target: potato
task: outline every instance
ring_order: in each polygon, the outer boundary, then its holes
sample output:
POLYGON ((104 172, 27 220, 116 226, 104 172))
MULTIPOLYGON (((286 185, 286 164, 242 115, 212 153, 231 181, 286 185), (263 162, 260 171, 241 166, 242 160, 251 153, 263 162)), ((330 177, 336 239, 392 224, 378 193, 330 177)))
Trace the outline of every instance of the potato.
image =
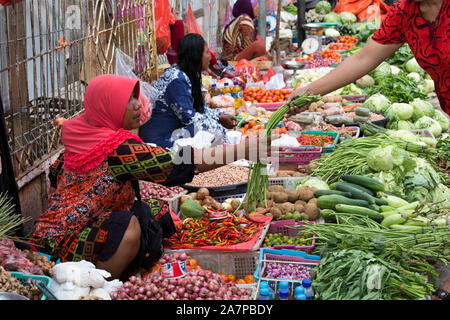
POLYGON ((205 205, 209 207, 214 207, 212 206, 216 205, 217 201, 213 198, 210 196, 205 196, 205 197, 202 203, 204 204, 202 205, 205 205))
POLYGON ((270 200, 274 200, 275 194, 277 192, 268 192, 267 195, 267 199, 270 200))
POLYGON ((288 196, 288 201, 292 203, 293 203, 297 200, 299 199, 299 193, 295 190, 291 190, 293 191, 288 191, 286 192, 288 196))
POLYGON ((265 210, 265 208, 263 207, 257 207, 255 211, 258 212, 263 211, 261 210, 265 210))
POLYGON ((282 186, 278 185, 272 185, 267 188, 268 193, 269 192, 284 192, 285 190, 282 186))
POLYGON ((193 200, 197 200, 197 192, 191 192, 193 193, 189 193, 188 196, 190 196, 193 200))
POLYGON ((305 209, 303 204, 299 203, 298 204, 294 204, 294 211, 298 211, 300 213, 304 211, 304 209, 305 209))
POLYGON ((308 203, 305 208, 305 213, 309 218, 311 220, 316 220, 318 217, 319 219, 320 212, 318 206, 317 208, 317 204, 312 202, 313 203, 308 203))
POLYGON ((321 100, 321 101, 316 102, 319 107, 322 107, 325 103, 325 102, 321 100))
POLYGON ((285 214, 289 212, 294 212, 294 204, 293 204, 289 202, 285 202, 281 204, 280 208, 282 213, 285 214))
POLYGON ((309 205, 309 203, 313 203, 317 205, 317 198, 313 198, 309 200, 308 203, 309 205))
POLYGON ((275 219, 280 219, 281 215, 282 215, 282 211, 278 208, 274 206, 274 207, 271 208, 270 212, 274 218, 275 219))
POLYGON ((312 198, 314 197, 314 193, 311 189, 311 188, 307 186, 303 186, 298 189, 300 192, 300 199, 307 202, 312 198))
POLYGON ((274 201, 277 203, 283 203, 288 201, 288 195, 286 193, 282 192, 276 192, 274 196, 274 201))
POLYGON ((297 200, 295 203, 295 205, 300 204, 303 206, 306 206, 307 202, 306 202, 302 200, 297 200))

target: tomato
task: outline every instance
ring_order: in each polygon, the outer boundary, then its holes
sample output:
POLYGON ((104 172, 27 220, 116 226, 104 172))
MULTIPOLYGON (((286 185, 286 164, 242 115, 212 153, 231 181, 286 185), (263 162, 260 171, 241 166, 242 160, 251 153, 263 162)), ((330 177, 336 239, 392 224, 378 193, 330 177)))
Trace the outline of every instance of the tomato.
POLYGON ((231 281, 235 282, 236 280, 236 276, 233 274, 231 273, 226 276, 231 280, 229 281, 231 281))
POLYGON ((252 275, 248 275, 244 277, 244 279, 245 283, 250 284, 255 282, 254 280, 254 276, 252 275))
POLYGON ((256 126, 256 121, 255 120, 251 120, 249 123, 249 127, 251 127, 252 128, 256 126))
POLYGON ((195 259, 189 258, 191 259, 187 259, 186 262, 186 264, 190 266, 192 268, 196 268, 198 265, 198 261, 195 259))
POLYGON ((236 282, 236 284, 246 284, 246 281, 243 279, 238 279, 236 282))

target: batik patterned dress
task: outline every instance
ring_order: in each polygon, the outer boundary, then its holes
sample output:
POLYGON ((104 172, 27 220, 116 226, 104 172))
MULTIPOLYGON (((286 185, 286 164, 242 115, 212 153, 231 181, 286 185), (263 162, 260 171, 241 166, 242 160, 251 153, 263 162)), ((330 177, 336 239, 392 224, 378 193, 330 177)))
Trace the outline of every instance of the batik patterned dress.
MULTIPOLYGON (((92 262, 108 260, 116 251, 131 218, 133 214, 129 211, 135 201, 135 194, 130 181, 140 179, 170 186, 179 185, 193 180, 195 165, 187 164, 173 165, 173 154, 160 147, 153 148, 136 140, 128 139, 108 155, 107 159, 99 166, 85 173, 74 173, 64 168, 64 152, 52 166, 49 175, 51 185, 57 189, 49 197, 47 210, 39 217, 34 225, 30 242, 39 246, 40 251, 52 254, 52 260, 71 261, 87 260, 92 262)), ((167 203, 161 200, 150 200, 149 204, 153 212, 162 214, 167 213, 169 209, 167 203)))

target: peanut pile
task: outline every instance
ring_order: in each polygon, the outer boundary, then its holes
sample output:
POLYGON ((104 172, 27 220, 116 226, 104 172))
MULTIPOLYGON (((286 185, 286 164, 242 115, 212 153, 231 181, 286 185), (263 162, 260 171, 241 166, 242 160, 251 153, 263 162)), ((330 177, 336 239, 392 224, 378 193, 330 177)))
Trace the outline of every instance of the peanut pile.
POLYGON ((226 165, 210 171, 200 173, 194 177, 193 181, 186 185, 200 187, 202 186, 207 187, 215 187, 224 186, 242 183, 247 181, 248 179, 249 168, 233 165, 226 165))
POLYGON ((2 267, 0 265, 0 292, 6 292, 15 293, 26 297, 32 300, 39 300, 42 296, 41 291, 35 286, 27 286, 29 285, 24 286, 18 279, 11 275, 11 273, 7 271, 2 267))

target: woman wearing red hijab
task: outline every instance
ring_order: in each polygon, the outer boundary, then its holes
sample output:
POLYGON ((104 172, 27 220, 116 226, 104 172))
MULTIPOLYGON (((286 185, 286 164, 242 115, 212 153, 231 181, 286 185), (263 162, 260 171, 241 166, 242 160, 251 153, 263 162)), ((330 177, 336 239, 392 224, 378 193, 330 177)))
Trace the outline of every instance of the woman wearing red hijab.
POLYGON ((305 91, 314 94, 326 94, 344 86, 367 74, 401 47, 403 43, 408 43, 418 63, 433 79, 440 106, 450 116, 450 0, 400 0, 389 8, 389 10, 380 27, 362 49, 342 62, 336 69, 320 79, 313 82, 305 88, 301 88, 293 92, 291 98, 305 91))
MULTIPOLYGON (((130 181, 137 180, 144 180, 169 186, 179 185, 192 181, 195 172, 208 171, 230 162, 238 160, 237 145, 220 146, 212 150, 212 154, 220 156, 221 164, 204 160, 205 154, 191 148, 182 150, 189 160, 176 165, 177 156, 160 147, 152 147, 142 142, 140 138, 129 130, 138 129, 140 122, 142 105, 139 92, 140 88, 138 80, 114 75, 102 75, 93 79, 86 89, 83 114, 63 123, 62 128, 62 140, 65 150, 51 168, 49 178, 52 186, 57 189, 49 197, 47 210, 35 221, 30 242, 39 246, 40 251, 51 255, 53 260, 61 259, 61 262, 86 260, 111 273, 113 278, 118 278, 136 258, 140 247, 141 229, 137 219, 130 210, 134 202, 135 195, 130 181)), ((153 212, 160 212, 155 216, 159 217, 169 212, 167 202, 152 199, 150 203, 153 212)), ((246 159, 255 152, 255 145, 244 142, 239 146, 244 148, 246 159)))

